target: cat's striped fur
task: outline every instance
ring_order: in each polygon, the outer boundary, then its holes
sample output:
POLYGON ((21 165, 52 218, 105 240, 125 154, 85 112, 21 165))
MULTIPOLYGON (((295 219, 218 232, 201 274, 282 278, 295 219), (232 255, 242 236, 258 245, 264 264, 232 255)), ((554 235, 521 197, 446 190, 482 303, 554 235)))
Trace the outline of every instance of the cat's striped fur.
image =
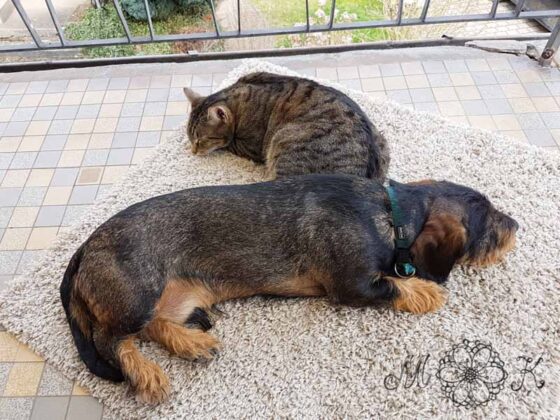
POLYGON ((188 124, 188 134, 194 154, 206 154, 218 149, 225 149, 235 154, 267 165, 271 178, 316 173, 341 173, 379 179, 385 179, 389 163, 389 152, 386 141, 357 104, 342 92, 307 79, 260 72, 241 77, 234 85, 206 97, 201 96, 186 87, 185 92, 193 107, 188 124))

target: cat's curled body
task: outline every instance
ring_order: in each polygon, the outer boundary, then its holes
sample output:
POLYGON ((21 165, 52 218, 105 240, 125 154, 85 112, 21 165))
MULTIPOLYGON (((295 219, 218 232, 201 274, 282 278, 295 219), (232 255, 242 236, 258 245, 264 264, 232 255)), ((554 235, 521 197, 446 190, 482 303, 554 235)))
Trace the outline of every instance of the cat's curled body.
POLYGON ((307 79, 260 72, 241 77, 234 85, 204 97, 185 87, 185 93, 192 105, 187 131, 194 154, 206 154, 218 149, 224 149, 237 155, 266 165, 270 178, 277 178, 314 173, 342 173, 383 180, 386 175, 389 163, 389 151, 386 141, 357 104, 342 92, 307 79))

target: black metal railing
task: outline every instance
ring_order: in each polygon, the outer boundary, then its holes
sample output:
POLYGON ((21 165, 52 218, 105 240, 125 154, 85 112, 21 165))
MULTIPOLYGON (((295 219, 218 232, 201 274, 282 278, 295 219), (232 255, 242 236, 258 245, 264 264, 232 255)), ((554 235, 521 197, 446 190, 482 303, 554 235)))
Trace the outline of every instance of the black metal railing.
MULTIPOLYGON (((431 0, 425 0, 418 17, 407 17, 403 16, 404 0, 399 0, 395 19, 371 20, 352 22, 335 22, 336 0, 331 0, 329 19, 326 24, 310 24, 309 0, 305 0, 305 9, 306 17, 305 24, 284 28, 242 29, 241 18, 242 13, 240 0, 237 0, 237 30, 221 30, 217 21, 214 0, 207 0, 210 7, 214 31, 177 34, 156 34, 148 1, 143 0, 147 16, 148 36, 133 36, 118 0, 112 0, 125 34, 125 38, 93 39, 76 41, 67 39, 51 0, 45 0, 50 15, 59 41, 43 40, 34 27, 20 0, 11 0, 34 42, 25 44, 12 44, 0 45, 0 52, 14 52, 109 46, 166 42, 209 40, 309 33, 376 28, 383 28, 455 23, 523 19, 539 19, 560 17, 560 9, 532 11, 525 8, 525 0, 518 0, 514 10, 498 12, 498 4, 500 0, 492 0, 488 13, 460 15, 430 16, 431 0)), ((551 33, 541 58, 541 64, 548 64, 560 46, 560 20, 559 18, 551 33)))

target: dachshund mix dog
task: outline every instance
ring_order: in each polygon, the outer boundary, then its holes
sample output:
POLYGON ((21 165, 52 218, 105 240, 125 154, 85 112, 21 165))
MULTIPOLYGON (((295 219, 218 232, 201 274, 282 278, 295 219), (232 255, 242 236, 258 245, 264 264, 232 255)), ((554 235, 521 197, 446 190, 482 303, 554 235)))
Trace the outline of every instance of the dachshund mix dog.
POLYGON ((138 338, 155 341, 175 355, 191 359, 211 358, 220 346, 218 340, 205 331, 185 324, 192 315, 203 318, 215 303, 231 299, 263 294, 282 296, 327 296, 334 304, 364 306, 386 303, 398 310, 420 314, 437 310, 445 303, 446 294, 442 284, 456 263, 483 265, 499 262, 514 245, 518 225, 513 219, 494 208, 487 198, 473 189, 447 182, 425 181, 406 184, 390 182, 402 213, 402 233, 411 239, 410 253, 416 274, 408 278, 397 277, 394 270, 396 247, 391 201, 384 186, 376 181, 345 175, 309 175, 250 185, 205 187, 185 190, 149 199, 121 211, 98 228, 77 251, 70 261, 60 288, 62 301, 79 354, 92 373, 114 381, 128 380, 141 401, 158 404, 168 396, 169 382, 159 366, 143 357, 134 342, 138 338))

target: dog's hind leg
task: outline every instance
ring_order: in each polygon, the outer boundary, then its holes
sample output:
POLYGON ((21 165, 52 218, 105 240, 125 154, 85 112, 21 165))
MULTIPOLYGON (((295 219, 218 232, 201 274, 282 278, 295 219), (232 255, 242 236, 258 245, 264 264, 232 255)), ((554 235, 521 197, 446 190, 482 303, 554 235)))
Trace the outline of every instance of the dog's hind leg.
MULTIPOLYGON (((201 316, 205 315, 219 298, 204 282, 194 279, 179 279, 169 281, 156 305, 154 318, 142 329, 143 336, 162 345, 174 355, 190 359, 204 358, 211 359, 219 347, 219 341, 209 334, 199 329, 184 327, 184 323, 201 316)), ((203 326, 209 323, 209 319, 203 317, 203 326)))
POLYGON ((188 328, 166 319, 155 317, 142 332, 150 339, 162 345, 171 353, 180 357, 191 359, 201 359, 199 358, 211 359, 217 352, 220 347, 219 341, 211 335, 201 330, 188 328))
POLYGON ((209 331, 212 327, 212 321, 209 314, 206 310, 196 307, 185 322, 185 326, 189 328, 198 328, 204 331, 209 331))
POLYGON ((158 404, 166 399, 170 390, 169 380, 158 365, 144 357, 135 345, 133 337, 128 337, 121 341, 117 344, 116 355, 124 375, 129 379, 132 386, 136 393, 138 399, 149 404, 158 404))

